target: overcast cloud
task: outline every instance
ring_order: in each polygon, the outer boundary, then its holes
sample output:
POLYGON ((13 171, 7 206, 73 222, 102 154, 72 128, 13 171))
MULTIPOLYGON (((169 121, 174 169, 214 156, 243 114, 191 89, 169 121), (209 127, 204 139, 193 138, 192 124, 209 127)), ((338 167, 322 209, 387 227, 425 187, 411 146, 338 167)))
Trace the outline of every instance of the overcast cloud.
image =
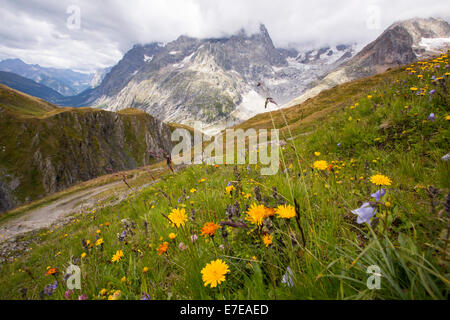
POLYGON ((28 63, 34 63, 49 67, 70 68, 82 71, 89 71, 113 65, 136 43, 147 43, 155 41, 170 42, 182 34, 198 37, 218 37, 232 34, 243 28, 250 32, 256 29, 259 23, 264 23, 277 47, 307 47, 342 43, 359 42, 367 43, 375 39, 381 32, 395 21, 416 17, 439 17, 449 21, 450 15, 450 0, 374 0, 370 1, 356 0, 207 0, 107 0, 100 1, 84 0, 0 0, 0 14, 2 21, 0 28, 0 59, 17 57, 28 63), (69 26, 73 26, 73 11, 66 13, 71 4, 80 9, 80 29, 68 28, 67 22, 69 18, 69 26))

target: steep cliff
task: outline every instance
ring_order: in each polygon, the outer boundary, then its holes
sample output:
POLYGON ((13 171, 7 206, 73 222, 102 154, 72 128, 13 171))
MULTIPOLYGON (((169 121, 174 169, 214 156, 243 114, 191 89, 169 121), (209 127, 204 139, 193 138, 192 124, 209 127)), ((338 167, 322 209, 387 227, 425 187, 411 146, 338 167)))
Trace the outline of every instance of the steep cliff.
POLYGON ((0 212, 64 189, 76 183, 84 181, 118 170, 124 170, 150 164, 155 161, 148 151, 156 152, 160 149, 171 150, 170 127, 142 111, 131 109, 127 109, 116 113, 102 110, 87 108, 59 108, 43 101, 16 91, 4 86, 0 87, 0 212))

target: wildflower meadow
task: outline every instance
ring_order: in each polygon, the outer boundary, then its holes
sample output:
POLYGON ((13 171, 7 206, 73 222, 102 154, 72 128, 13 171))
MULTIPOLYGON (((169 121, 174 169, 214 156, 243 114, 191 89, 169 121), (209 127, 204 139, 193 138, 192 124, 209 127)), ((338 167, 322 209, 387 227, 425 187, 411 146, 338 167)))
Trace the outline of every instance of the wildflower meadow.
MULTIPOLYGON (((41 230, 36 234, 26 236, 35 239, 22 256, 0 266, 0 298, 6 299, 121 300, 218 299, 447 299, 449 287, 449 259, 450 169, 449 162, 450 116, 448 87, 450 70, 448 53, 438 57, 399 68, 383 75, 383 82, 366 90, 363 97, 348 96, 345 104, 303 126, 285 122, 270 122, 282 132, 279 139, 287 142, 280 147, 280 169, 276 175, 260 175, 260 164, 197 164, 167 172, 153 185, 131 192, 129 198, 111 206, 105 205, 72 216, 69 224, 41 230), (68 288, 68 281, 74 274, 67 271, 70 266, 78 267, 80 288, 68 288), (375 274, 378 282, 370 280, 375 274)), ((283 109, 279 109, 277 119, 283 116, 283 109)), ((273 116, 269 111, 265 116, 269 119, 273 116)))

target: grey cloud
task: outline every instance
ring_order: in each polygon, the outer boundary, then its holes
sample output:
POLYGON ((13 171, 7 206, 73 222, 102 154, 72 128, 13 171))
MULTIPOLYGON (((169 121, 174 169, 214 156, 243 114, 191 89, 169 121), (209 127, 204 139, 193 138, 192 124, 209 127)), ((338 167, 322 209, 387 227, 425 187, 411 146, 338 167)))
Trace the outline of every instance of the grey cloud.
POLYGON ((81 0, 0 0, 2 21, 0 28, 0 58, 18 57, 29 63, 38 63, 44 66, 65 67, 87 71, 114 64, 136 43, 147 43, 155 41, 170 42, 182 34, 198 37, 218 37, 232 34, 242 28, 251 33, 262 22, 266 25, 276 46, 283 47, 301 47, 353 42, 366 43, 376 38, 384 29, 397 20, 415 17, 440 17, 449 20, 450 14, 450 2, 439 0, 420 1, 416 0, 376 0, 370 1, 348 0, 337 1, 327 0, 304 1, 272 0, 159 0, 150 1, 146 0, 120 1, 116 0, 95 1, 81 0), (68 16, 66 12, 68 5, 78 5, 81 11, 81 30, 70 30, 65 26, 68 16), (380 9, 380 29, 375 29, 367 27, 370 5, 380 9))

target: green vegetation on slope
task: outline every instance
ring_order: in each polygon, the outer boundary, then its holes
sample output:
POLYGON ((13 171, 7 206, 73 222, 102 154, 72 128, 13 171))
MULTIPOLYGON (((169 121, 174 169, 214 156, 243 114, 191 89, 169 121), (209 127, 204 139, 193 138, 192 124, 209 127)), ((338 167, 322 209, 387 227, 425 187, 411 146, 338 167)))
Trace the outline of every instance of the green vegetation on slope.
POLYGON ((6 87, 0 87, 0 212, 10 209, 67 188, 77 183, 116 171, 128 170, 154 163, 155 161, 148 151, 157 152, 160 148, 171 149, 170 132, 169 127, 144 112, 129 109, 116 113, 88 108, 59 108, 36 98, 28 96, 6 87))
POLYGON ((388 85, 393 79, 397 79, 404 71, 405 67, 400 67, 388 71, 385 73, 361 79, 351 81, 322 92, 317 96, 306 101, 302 104, 272 112, 260 114, 235 127, 244 129, 251 128, 257 129, 260 128, 270 128, 274 127, 280 129, 281 135, 289 138, 289 133, 296 134, 308 132, 316 127, 321 125, 321 121, 327 117, 330 113, 341 110, 354 102, 365 96, 366 92, 388 85))
POLYGON ((58 107, 38 98, 30 96, 0 84, 0 107, 19 116, 42 116, 48 112, 53 110, 58 109, 58 107))
MULTIPOLYGON (((332 107, 331 101, 340 101, 333 112, 314 119, 311 133, 289 141, 281 150, 282 168, 276 176, 260 176, 259 166, 207 165, 191 166, 176 175, 169 175, 159 183, 133 195, 118 205, 74 216, 71 225, 42 231, 37 244, 23 257, 0 267, 0 298, 75 299, 81 296, 91 299, 137 299, 149 297, 153 299, 447 299, 449 286, 448 253, 449 197, 449 162, 442 159, 449 147, 448 55, 386 73, 364 81, 378 81, 376 86, 356 88, 341 98, 342 86, 326 92, 297 108, 317 103, 317 111, 332 107), (81 269, 81 290, 68 291, 64 279, 66 267, 75 262, 81 269), (366 284, 370 266, 377 266, 381 274, 380 290, 370 290, 366 284), (351 211, 370 203, 371 224, 357 222, 357 215, 351 211), (215 278, 211 268, 219 271, 218 286, 204 285, 215 278), (384 194, 377 199, 371 196, 382 189, 384 194), (207 264, 218 259, 226 264, 207 264), (327 96, 328 103, 318 103, 327 96), (259 217, 262 224, 252 223, 259 217), (168 220, 181 223, 178 227, 168 220)), ((292 118, 290 109, 277 112, 280 128, 283 114, 292 118)))

